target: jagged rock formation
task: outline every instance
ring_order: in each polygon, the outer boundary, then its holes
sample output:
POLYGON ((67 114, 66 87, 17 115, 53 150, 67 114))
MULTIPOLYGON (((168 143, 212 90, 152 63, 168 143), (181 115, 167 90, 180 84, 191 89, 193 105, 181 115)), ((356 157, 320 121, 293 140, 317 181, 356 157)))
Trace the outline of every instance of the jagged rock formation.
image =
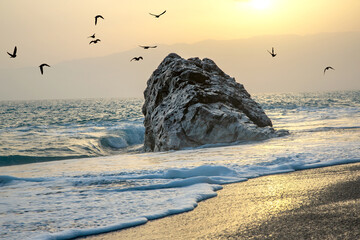
POLYGON ((153 73, 147 83, 147 87, 144 93, 145 101, 142 110, 144 116, 145 134, 144 147, 145 151, 160 151, 175 150, 208 144, 223 143, 229 143, 239 141, 265 139, 277 134, 272 127, 272 122, 266 115, 258 103, 251 99, 250 95, 245 89, 243 85, 238 83, 232 78, 226 74, 210 59, 191 58, 186 60, 171 52, 153 73))

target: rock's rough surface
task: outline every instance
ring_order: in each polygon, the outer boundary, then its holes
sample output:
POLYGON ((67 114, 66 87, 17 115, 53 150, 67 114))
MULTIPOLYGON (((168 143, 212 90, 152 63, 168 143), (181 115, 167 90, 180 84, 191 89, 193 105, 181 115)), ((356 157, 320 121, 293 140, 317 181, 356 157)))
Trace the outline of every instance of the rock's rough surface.
POLYGON ((234 142, 238 141, 264 139, 277 134, 272 127, 272 122, 266 115, 258 103, 251 99, 250 95, 243 86, 226 74, 210 59, 191 58, 186 60, 171 52, 153 73, 147 83, 147 87, 144 93, 145 101, 142 110, 144 115, 145 135, 144 147, 145 151, 160 151, 175 150, 209 144, 234 142))

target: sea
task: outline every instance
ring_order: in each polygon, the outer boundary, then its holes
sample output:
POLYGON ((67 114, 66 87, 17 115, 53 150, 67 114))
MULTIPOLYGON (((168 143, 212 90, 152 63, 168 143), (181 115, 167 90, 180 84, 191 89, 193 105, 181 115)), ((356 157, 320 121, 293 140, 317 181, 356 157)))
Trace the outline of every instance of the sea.
POLYGON ((350 163, 360 162, 360 91, 339 91, 335 92, 254 94, 253 97, 262 107, 273 123, 275 129, 288 130, 290 134, 285 136, 256 141, 211 145, 177 151, 143 153, 144 129, 142 111, 143 99, 97 99, 18 101, 0 101, 0 239, 69 239, 112 231, 143 224, 152 220, 193 210, 200 201, 217 196, 217 192, 225 184, 238 183, 261 176, 350 163))

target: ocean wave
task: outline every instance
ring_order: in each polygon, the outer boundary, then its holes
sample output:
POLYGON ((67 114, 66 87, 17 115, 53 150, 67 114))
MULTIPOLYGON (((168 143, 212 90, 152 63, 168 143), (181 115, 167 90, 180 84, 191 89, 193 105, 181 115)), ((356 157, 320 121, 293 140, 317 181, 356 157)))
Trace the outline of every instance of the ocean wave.
POLYGON ((0 166, 5 166, 47 161, 111 155, 126 152, 126 148, 142 143, 144 137, 143 116, 141 112, 143 99, 85 99, 83 100, 55 100, 33 101, 9 101, 0 103, 0 112, 4 112, 0 117, 0 166))
POLYGON ((313 168, 317 168, 342 164, 360 162, 360 159, 344 159, 325 162, 315 161, 311 162, 300 160, 295 160, 291 158, 280 157, 267 164, 244 166, 239 166, 241 169, 230 168, 225 166, 205 165, 199 167, 191 168, 170 169, 162 174, 142 175, 142 179, 149 179, 157 177, 161 179, 168 179, 172 180, 163 184, 154 184, 122 189, 103 189, 93 190, 92 193, 97 192, 101 195, 105 195, 126 193, 134 195, 139 191, 142 197, 156 196, 160 198, 159 193, 168 189, 170 195, 166 202, 171 204, 153 209, 133 217, 122 219, 119 223, 90 228, 80 229, 69 229, 55 233, 45 233, 35 236, 35 239, 71 239, 77 237, 86 236, 114 231, 143 224, 149 221, 175 214, 181 213, 193 210, 199 202, 209 198, 217 196, 216 191, 223 189, 221 185, 226 184, 244 181, 261 176, 277 174, 313 168), (179 194, 174 194, 175 191, 179 191, 179 194), (146 195, 148 191, 153 192, 146 195), (176 178, 175 181, 170 179, 176 178))
POLYGON ((105 192, 123 192, 142 191, 153 190, 166 189, 175 188, 186 187, 199 184, 216 184, 235 183, 245 181, 247 180, 245 178, 227 177, 213 177, 199 176, 195 176, 197 177, 192 177, 184 179, 171 181, 169 183, 161 184, 157 184, 142 186, 133 187, 120 189, 109 190, 103 189, 105 190, 100 190, 98 191, 105 192))
MULTIPOLYGON (((92 190, 91 194, 98 192, 103 196, 105 191, 108 194, 122 192, 128 193, 134 195, 134 191, 149 191, 154 190, 155 197, 158 191, 164 192, 167 189, 174 189, 169 192, 168 199, 164 202, 159 195, 159 208, 155 208, 151 210, 143 212, 143 214, 123 219, 118 223, 105 226, 100 226, 91 228, 79 229, 69 229, 55 233, 45 233, 37 235, 32 239, 69 239, 103 233, 118 230, 143 224, 149 221, 171 215, 185 212, 193 210, 200 201, 217 196, 216 191, 222 189, 222 184, 244 181, 247 179, 236 177, 236 172, 224 166, 217 166, 205 165, 198 167, 192 168, 170 169, 162 174, 143 175, 143 179, 149 179, 157 177, 161 179, 170 179, 169 183, 161 184, 152 184, 133 188, 117 189, 102 189, 92 190), (174 191, 178 192, 176 195, 174 191), (166 207, 162 206, 163 203, 166 207), (170 180, 176 178, 176 180, 170 180)), ((87 180, 91 180, 90 176, 85 176, 87 180)), ((126 176, 120 175, 119 178, 126 178, 126 176)), ((108 175, 104 176, 96 176, 99 177, 109 177, 108 175)), ((113 179, 117 175, 111 175, 113 179)), ((128 180, 133 178, 127 178, 128 180)))
POLYGON ((127 183, 127 181, 122 179, 103 179, 105 178, 97 179, 93 179, 89 178, 91 179, 85 179, 73 181, 72 184, 74 187, 85 186, 95 186, 112 185, 123 185, 127 183))
MULTIPOLYGON (((111 110, 108 106, 92 104, 100 110, 97 122, 93 120, 94 111, 83 115, 90 118, 71 121, 67 124, 44 124, 45 128, 39 127, 21 132, 8 128, 1 133, 0 144, 0 165, 2 160, 21 164, 36 161, 49 161, 83 157, 106 156, 97 158, 39 164, 21 167, 3 167, 0 181, 6 198, 1 198, 4 221, 0 238, 11 239, 31 238, 36 239, 68 239, 117 230, 145 223, 150 220, 194 209, 199 201, 216 196, 216 190, 221 189, 223 184, 245 180, 261 176, 348 163, 360 162, 359 155, 359 108, 339 99, 332 102, 327 96, 322 102, 309 100, 293 99, 294 105, 289 95, 282 99, 268 98, 261 102, 267 107, 271 107, 274 101, 280 109, 268 113, 275 127, 289 129, 292 133, 289 137, 279 138, 242 144, 241 143, 220 145, 216 148, 205 148, 201 147, 189 150, 155 153, 125 154, 142 143, 144 130, 139 106, 136 120, 122 119, 118 113, 124 114, 128 112, 116 105, 112 109, 111 121, 106 120, 108 115, 102 115, 104 110, 111 110), (326 106, 327 102, 334 108, 319 109, 318 106, 326 106), (351 106, 340 109, 340 104, 351 106), (286 106, 297 108, 288 111, 286 106), (321 132, 317 133, 307 133, 308 130, 321 132), (34 178, 20 178, 27 176, 34 176, 34 178), (33 157, 36 152, 41 157, 33 157), (14 146, 20 146, 16 152, 14 146), (46 154, 53 157, 42 157, 46 154)), ((78 114, 79 108, 70 113, 65 111, 63 115, 58 115, 51 111, 41 115, 60 120, 62 116, 72 118, 78 114)), ((20 121, 28 122, 26 114, 14 117, 20 121)), ((4 117, 0 123, 9 121, 10 117, 4 117)), ((62 111, 63 105, 56 108, 62 111)))
POLYGON ((44 156, 37 156, 17 155, 12 155, 8 156, 0 156, 0 167, 5 166, 17 165, 33 163, 41 162, 54 161, 60 160, 75 159, 86 158, 91 156, 87 155, 81 155, 61 156, 48 156, 50 157, 44 156))
POLYGON ((352 130, 356 130, 360 129, 360 126, 352 126, 348 127, 321 127, 313 129, 307 130, 305 131, 308 132, 319 132, 336 131, 352 130))
POLYGON ((17 165, 40 162, 61 160, 85 158, 95 157, 118 154, 134 151, 134 147, 143 144, 145 128, 140 122, 120 122, 115 125, 97 129, 91 126, 79 129, 73 126, 60 130, 59 129, 53 134, 50 129, 47 133, 29 132, 25 135, 21 133, 22 140, 11 139, 6 141, 7 144, 6 149, 1 149, 1 140, 0 143, 0 151, 8 152, 9 155, 0 156, 0 166, 4 166, 17 165), (11 144, 13 140, 15 144, 11 144))
POLYGON ((71 180, 73 186, 83 186, 106 185, 113 185, 124 186, 131 185, 129 181, 138 180, 168 180, 175 180, 164 184, 150 184, 146 186, 139 186, 120 189, 114 191, 148 190, 152 190, 156 189, 169 188, 183 187, 201 183, 216 184, 220 184, 243 181, 244 179, 238 177, 237 172, 224 166, 209 165, 205 165, 189 169, 188 168, 174 169, 169 169, 163 173, 155 174, 149 174, 143 173, 138 175, 134 173, 130 175, 126 174, 117 174, 103 175, 99 177, 95 175, 87 175, 79 176, 73 180, 71 180))
POLYGON ((107 148, 116 149, 120 149, 135 145, 142 144, 144 141, 144 137, 145 129, 143 125, 125 124, 120 128, 115 130, 111 130, 110 134, 100 138, 100 143, 102 147, 107 148))
POLYGON ((328 92, 306 93, 288 93, 268 94, 254 95, 255 100, 259 102, 262 107, 266 110, 278 109, 295 110, 319 109, 330 108, 345 108, 360 107, 360 91, 335 91, 333 92, 328 92))
POLYGON ((187 168, 174 169, 170 169, 163 173, 155 174, 145 174, 138 176, 125 176, 122 178, 133 179, 172 179, 181 178, 181 179, 193 177, 204 176, 212 177, 219 176, 236 177, 237 175, 236 171, 233 170, 224 166, 206 165, 202 165, 204 166, 201 166, 189 169, 187 168))
POLYGON ((3 186, 7 185, 15 181, 32 182, 42 182, 46 180, 42 178, 21 178, 5 175, 0 175, 0 187, 3 186))
POLYGON ((224 166, 218 166, 204 165, 189 169, 185 168, 179 169, 168 169, 165 173, 161 174, 144 175, 137 177, 126 177, 127 180, 134 179, 161 179, 172 180, 166 183, 155 184, 151 184, 144 186, 138 186, 120 189, 106 190, 100 190, 103 191, 114 191, 118 192, 133 191, 138 191, 153 190, 184 187, 200 184, 215 184, 219 185, 244 181, 247 179, 239 177, 237 173, 233 170, 224 166))

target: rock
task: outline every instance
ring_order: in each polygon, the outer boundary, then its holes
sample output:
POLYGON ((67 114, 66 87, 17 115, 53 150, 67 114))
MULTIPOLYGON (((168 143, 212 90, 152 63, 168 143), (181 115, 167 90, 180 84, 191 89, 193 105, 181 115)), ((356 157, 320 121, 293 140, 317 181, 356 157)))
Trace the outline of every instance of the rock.
POLYGON ((238 83, 232 78, 226 74, 210 59, 191 58, 186 60, 176 54, 172 53, 167 56, 153 73, 147 83, 147 87, 144 93, 145 101, 142 110, 144 116, 145 134, 144 147, 145 151, 161 151, 176 150, 191 147, 195 147, 207 144, 211 144, 264 139, 277 135, 276 131, 272 127, 272 123, 258 103, 251 99, 250 95, 245 89, 243 85, 238 83))

